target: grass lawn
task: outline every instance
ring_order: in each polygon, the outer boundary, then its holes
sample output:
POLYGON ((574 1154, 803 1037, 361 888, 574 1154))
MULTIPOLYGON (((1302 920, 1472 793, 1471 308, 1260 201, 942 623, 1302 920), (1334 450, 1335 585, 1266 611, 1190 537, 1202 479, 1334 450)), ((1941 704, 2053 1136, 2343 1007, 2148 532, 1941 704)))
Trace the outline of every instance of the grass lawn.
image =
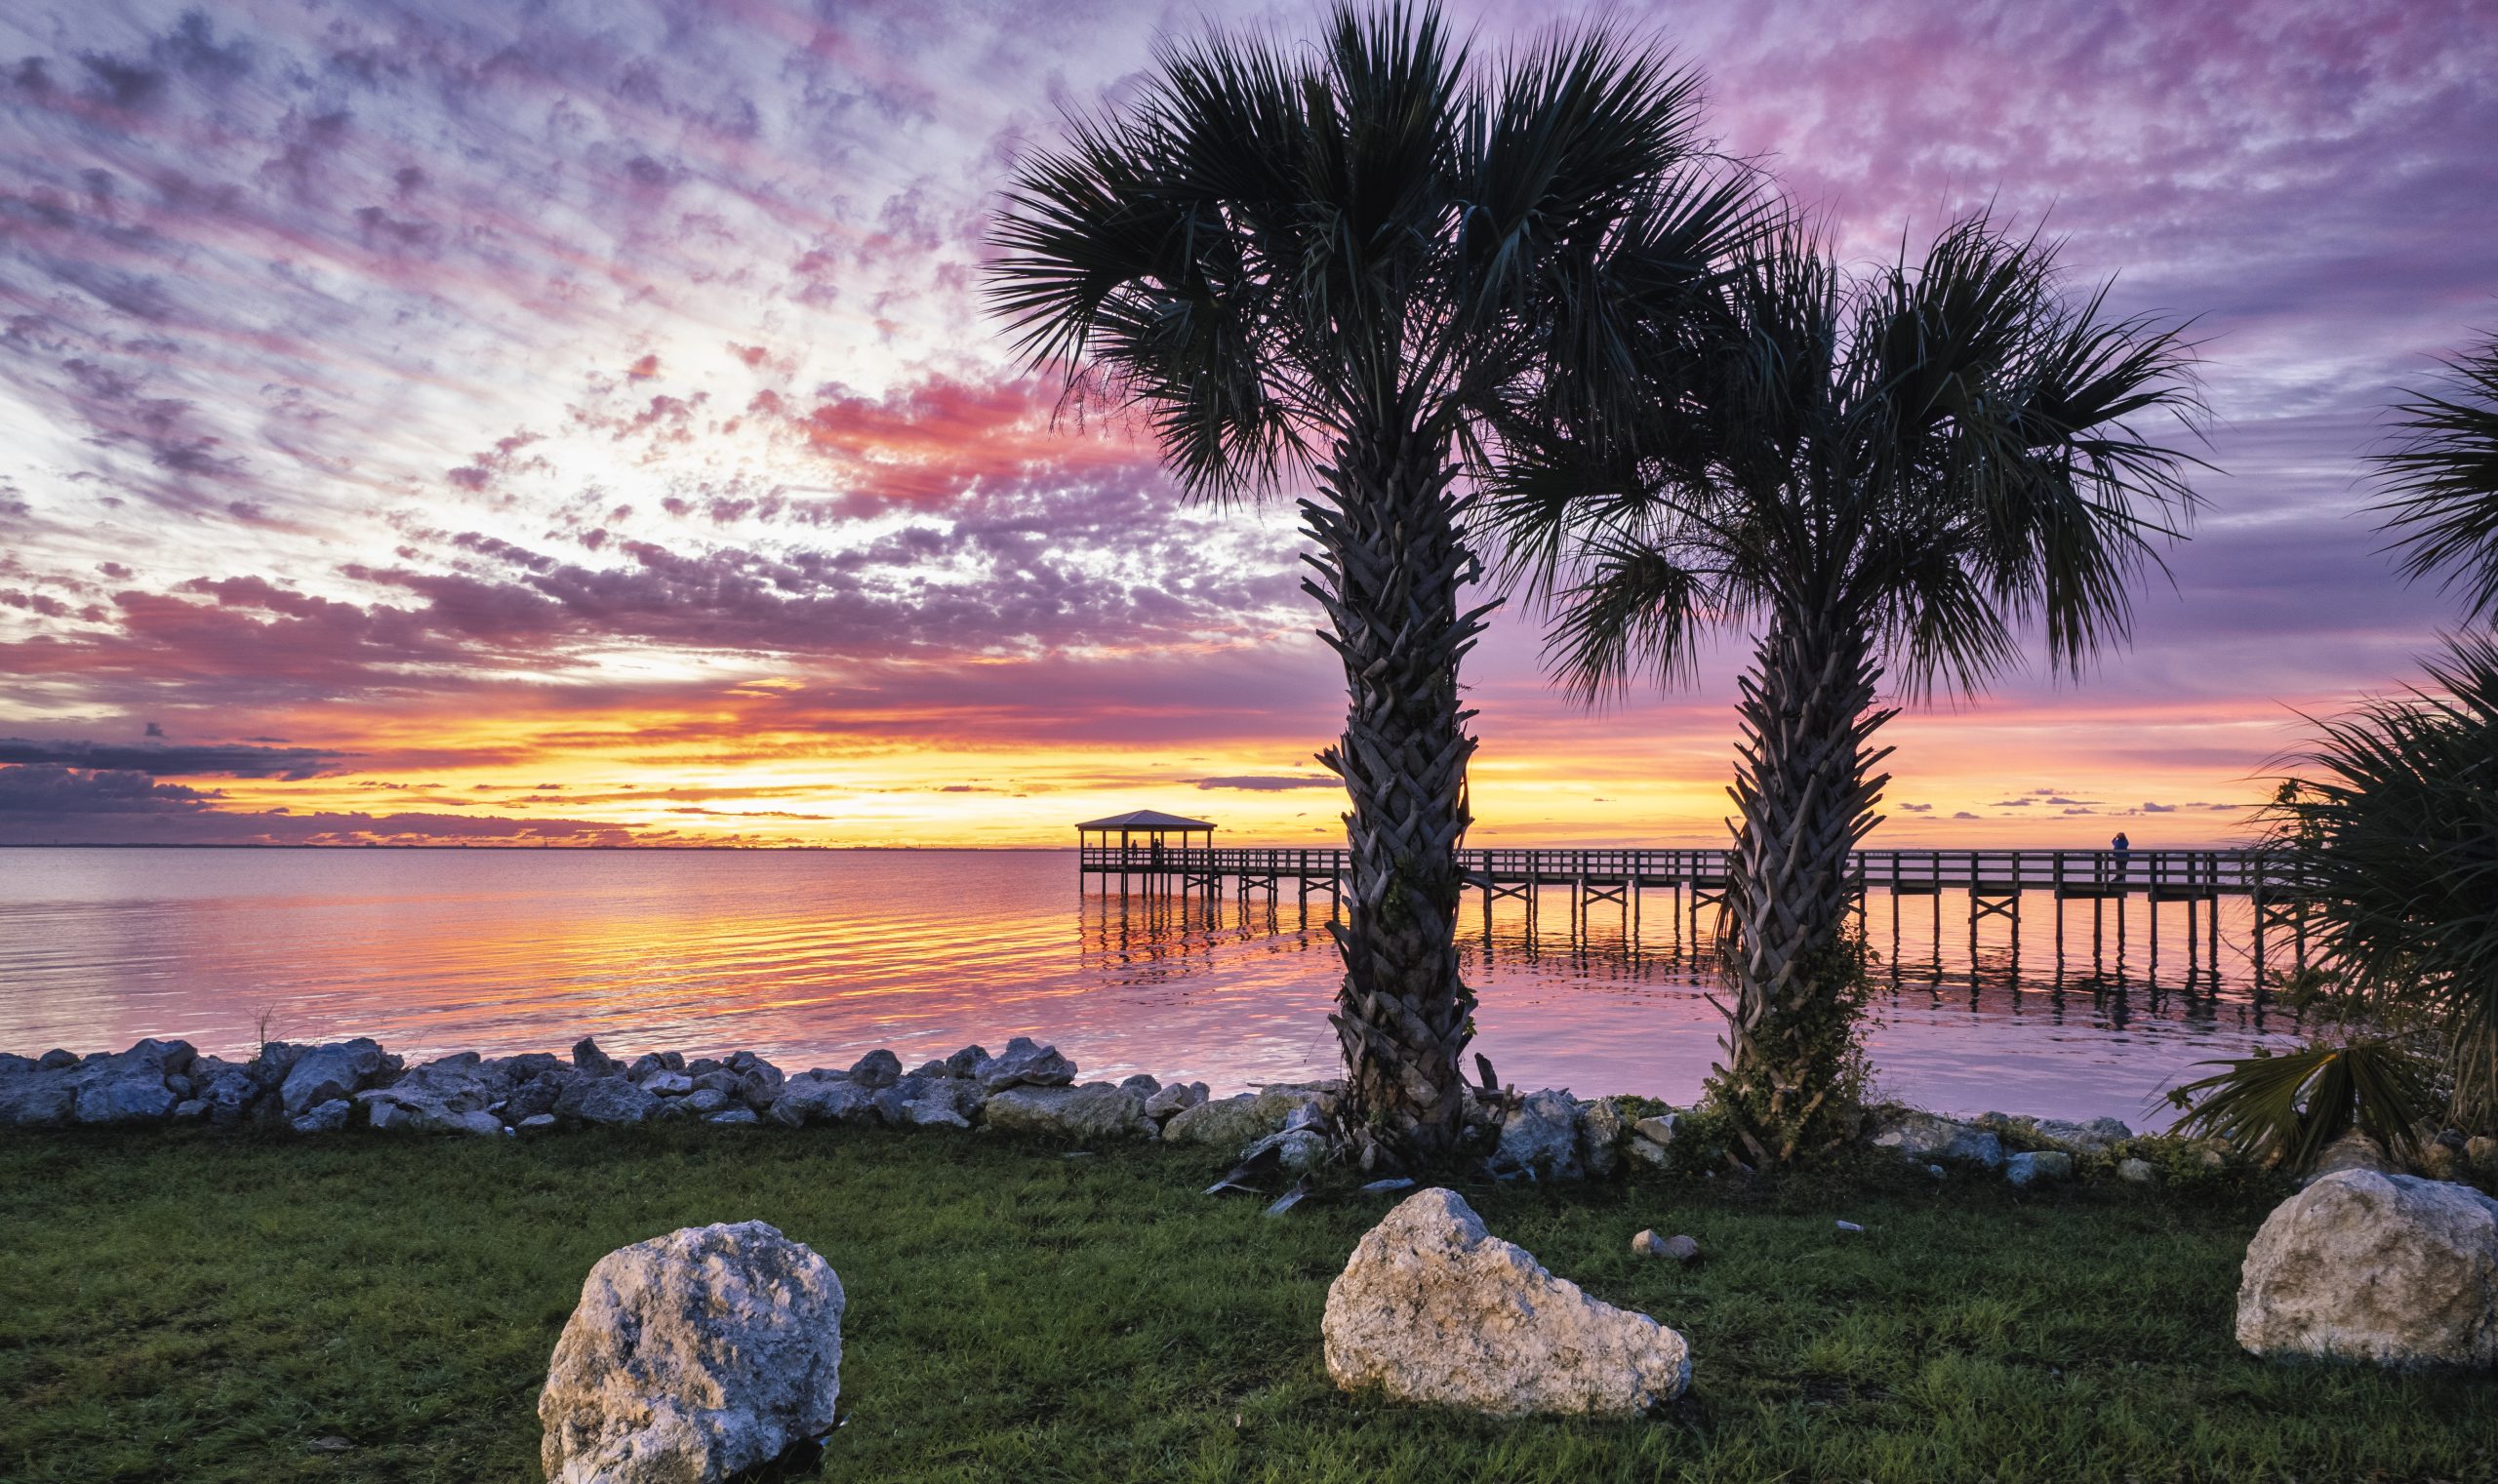
POLYGON ((2238 1261, 2272 1194, 2089 1186, 2032 1193, 1876 1166, 1771 1180, 1649 1178, 1566 1191, 1464 1186, 1492 1228, 1603 1299, 1650 1312, 1690 1338, 1695 1389, 1671 1416, 1637 1423, 1495 1422, 1338 1394, 1326 1379, 1316 1335, 1327 1284, 1385 1203, 1344 1199, 1268 1221, 1255 1203, 1200 1198, 1211 1161, 1159 1149, 1080 1158, 988 1135, 696 1128, 513 1142, 359 1137, 279 1143, 204 1133, 0 1138, 0 1477, 13 1481, 537 1480, 536 1388, 587 1268, 607 1250, 685 1224, 762 1218, 824 1254, 848 1289, 841 1428, 816 1475, 828 1480, 2093 1480, 2487 1479, 2498 1469, 2498 1385, 2489 1379, 2259 1364, 2230 1340, 2238 1261), (1642 1225, 1696 1235, 1708 1258, 1689 1271, 1630 1254, 1642 1225), (343 1454, 306 1449, 326 1434, 354 1442, 343 1454))

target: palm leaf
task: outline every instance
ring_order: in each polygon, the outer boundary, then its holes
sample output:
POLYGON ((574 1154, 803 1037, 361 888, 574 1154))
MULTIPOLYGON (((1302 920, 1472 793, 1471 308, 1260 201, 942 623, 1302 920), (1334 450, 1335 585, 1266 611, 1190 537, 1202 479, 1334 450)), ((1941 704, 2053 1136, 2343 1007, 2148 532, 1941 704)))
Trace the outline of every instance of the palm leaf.
POLYGON ((2188 1110, 2175 1124, 2175 1132, 2192 1137, 2218 1137, 2258 1159, 2276 1159, 2294 1172, 2310 1170, 2329 1145, 2356 1126, 2390 1151, 2406 1158, 2416 1155, 2420 1129, 2437 1111, 2432 1066, 2412 1045, 2390 1037, 2318 1045, 2241 1060, 2198 1063, 2227 1069, 2172 1090, 2171 1099, 2188 1110))

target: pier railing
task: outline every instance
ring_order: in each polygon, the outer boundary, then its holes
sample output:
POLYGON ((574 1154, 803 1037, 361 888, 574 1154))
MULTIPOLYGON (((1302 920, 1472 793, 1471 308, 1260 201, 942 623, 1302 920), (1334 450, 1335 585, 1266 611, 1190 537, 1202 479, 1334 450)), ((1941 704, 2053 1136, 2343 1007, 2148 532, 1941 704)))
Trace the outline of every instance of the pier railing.
MULTIPOLYGON (((1867 850, 1852 854, 1852 878, 1860 887, 1908 896, 1957 889, 1987 896, 2047 891, 2071 898, 2138 894, 2165 900, 2234 896, 2289 897, 2295 885, 2279 859, 2254 849, 2038 850, 2017 849, 1867 850)), ((1601 887, 1721 887, 1729 872, 1730 852, 1721 848, 1598 849, 1525 849, 1495 847, 1461 849, 1458 860, 1471 888, 1586 883, 1601 887)), ((1078 868, 1086 874, 1186 878, 1192 884, 1229 880, 1267 886, 1278 881, 1335 883, 1350 869, 1343 848, 1239 847, 1162 848, 1137 845, 1083 848, 1078 868)))
MULTIPOLYGON (((2261 849, 2049 850, 1974 848, 1951 850, 1866 850, 1852 853, 1850 877, 1869 931, 1900 940, 1904 902, 1927 898, 1928 930, 1940 943, 1945 894, 1962 897, 1952 916, 1964 920, 1971 961, 1978 957, 1982 924, 2007 928, 2013 960, 2020 957, 2025 904, 2042 898, 2059 973, 2067 955, 2067 902, 2087 903, 2079 944, 2096 967, 2112 942, 2121 964, 2129 934, 2127 902, 2145 903, 2136 921, 2155 971, 2160 953, 2162 903, 2179 904, 2189 961, 2216 983, 2225 946, 2235 946, 2260 995, 2269 957, 2304 969, 2309 963, 2310 902, 2285 860, 2261 849), (2242 900, 2234 945, 2223 943, 2223 899, 2242 900), (1876 896, 1889 899, 1880 923, 1870 903, 1876 896)), ((1637 938, 1648 893, 1680 943, 1707 943, 1727 894, 1731 853, 1724 848, 1566 849, 1477 847, 1458 852, 1464 889, 1477 894, 1488 933, 1496 902, 1519 902, 1532 934, 1549 892, 1565 895, 1572 935, 1584 931, 1596 905, 1619 906, 1626 935, 1637 938)), ((1342 848, 1146 846, 1087 846, 1080 851, 1079 880, 1116 898, 1216 898, 1229 888, 1242 899, 1294 897, 1306 914, 1312 896, 1325 896, 1332 916, 1349 885, 1350 854, 1342 848)))

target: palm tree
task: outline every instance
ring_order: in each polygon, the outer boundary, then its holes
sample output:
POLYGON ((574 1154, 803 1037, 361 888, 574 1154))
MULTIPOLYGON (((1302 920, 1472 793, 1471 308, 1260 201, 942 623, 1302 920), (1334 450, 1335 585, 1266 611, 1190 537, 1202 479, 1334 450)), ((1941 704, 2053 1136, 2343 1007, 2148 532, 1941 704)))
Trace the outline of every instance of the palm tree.
POLYGON ((2388 498, 2377 507, 2388 515, 2386 527, 2406 550, 2400 567, 2405 576, 2415 580, 2444 568, 2450 584, 2464 587, 2469 617, 2498 622, 2498 337, 2493 337, 2450 364, 2449 386, 2441 393, 2417 394, 2395 408, 2404 426, 2393 449, 2378 458, 2388 498))
POLYGON ((1643 668, 1671 681, 1687 671, 1708 629, 1757 629, 1753 662, 1741 683, 1733 859, 1718 942, 1735 1004, 1712 1092, 1758 1158, 1783 1158, 1843 1133, 1865 983, 1859 940, 1849 932, 1849 852, 1878 822, 1884 673, 1903 697, 1975 689, 2016 657, 2018 628, 2038 622, 2052 664, 2077 673, 2100 647, 2127 634, 2130 581, 2196 502, 2181 477, 2193 461, 2136 430, 2143 418, 2195 416, 2189 352, 2173 329, 2107 313, 2102 295, 2066 296, 2048 244, 2013 239, 1981 217, 1944 230, 1921 261, 1851 277, 1809 231, 1792 223, 1752 256, 1722 296, 1718 348, 1700 355, 1680 333, 1655 338, 1641 363, 1645 416, 1605 425, 1564 417, 1511 431, 1511 457, 1491 502, 1495 525, 1509 541, 1509 572, 1556 612, 1547 658, 1580 700, 1599 701, 1643 668))
MULTIPOLYGON (((2219 1063, 2226 1069, 2175 1090, 2183 1132, 2218 1134, 2304 1170, 2344 1131, 2356 1126, 2397 1153, 2416 1154, 2434 1116, 2483 1129, 2498 1118, 2498 636, 2450 635, 2442 655, 2425 662, 2431 682, 2319 724, 2320 739, 2289 761, 2301 771, 2283 782, 2271 810, 2270 847, 2316 915, 2334 991, 2323 1007, 2355 1022, 2298 1051, 2219 1063), (2443 1087, 2432 1073, 2445 1060, 2443 1087)), ((2451 363, 2447 387, 2396 404, 2400 431, 2376 461, 2384 482, 2380 510, 2410 580, 2440 573, 2465 594, 2469 619, 2498 622, 2498 337, 2451 363)))
POLYGON ((1489 611, 1460 598, 1480 568, 1467 536, 1467 456, 1481 451, 1490 408, 1573 406, 1593 417, 1615 397, 1628 324, 1668 321, 1753 217, 1743 182, 1706 168, 1693 143, 1696 83, 1653 51, 1626 46, 1601 29, 1551 41, 1487 71, 1452 41, 1436 8, 1334 11, 1323 43, 1303 53, 1237 36, 1164 47, 1139 100, 1113 116, 1071 120, 1066 142, 1021 163, 996 231, 989 296, 1028 360, 1145 412, 1184 491, 1218 501, 1296 483, 1327 641, 1341 659, 1350 702, 1343 739, 1320 756, 1347 786, 1350 876, 1336 1025, 1350 1077, 1339 1131, 1369 1169, 1381 1153, 1432 1158, 1463 1133, 1461 1052, 1472 1028, 1453 940, 1471 753, 1458 668, 1489 611))

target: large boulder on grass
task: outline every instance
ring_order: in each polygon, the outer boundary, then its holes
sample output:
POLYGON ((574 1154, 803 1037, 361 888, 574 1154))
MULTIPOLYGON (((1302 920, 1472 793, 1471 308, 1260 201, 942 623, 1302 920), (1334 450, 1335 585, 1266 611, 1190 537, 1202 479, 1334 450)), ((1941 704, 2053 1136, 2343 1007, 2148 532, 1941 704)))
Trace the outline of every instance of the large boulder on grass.
POLYGON ((2242 1269, 2235 1333, 2242 1347, 2261 1355, 2364 1361, 2384 1366, 2498 1366, 2498 1202, 2467 1186, 2364 1170, 2345 1170, 2318 1179, 2272 1212, 2250 1244, 2242 1269))
POLYGON ((773 1461, 834 1427, 845 1295, 835 1272, 820 1256, 761 1221, 687 1228, 612 1252, 594 1265, 555 1348, 538 1410, 543 1426, 542 1463, 548 1484, 710 1484, 773 1461))
POLYGON ((1689 1384, 1692 1360, 1682 1337, 1647 1316, 1591 1300, 1574 1284, 1550 1274, 1525 1251, 1489 1235, 1476 1214, 1454 1191, 1431 1187, 1409 1197, 1362 1237, 1347 1266, 1330 1287, 1321 1325, 1329 1374, 1343 1389, 1376 1387, 1397 1400, 1462 1407, 1507 1417, 1535 1413, 1638 1415, 1678 1397, 1689 1384))

